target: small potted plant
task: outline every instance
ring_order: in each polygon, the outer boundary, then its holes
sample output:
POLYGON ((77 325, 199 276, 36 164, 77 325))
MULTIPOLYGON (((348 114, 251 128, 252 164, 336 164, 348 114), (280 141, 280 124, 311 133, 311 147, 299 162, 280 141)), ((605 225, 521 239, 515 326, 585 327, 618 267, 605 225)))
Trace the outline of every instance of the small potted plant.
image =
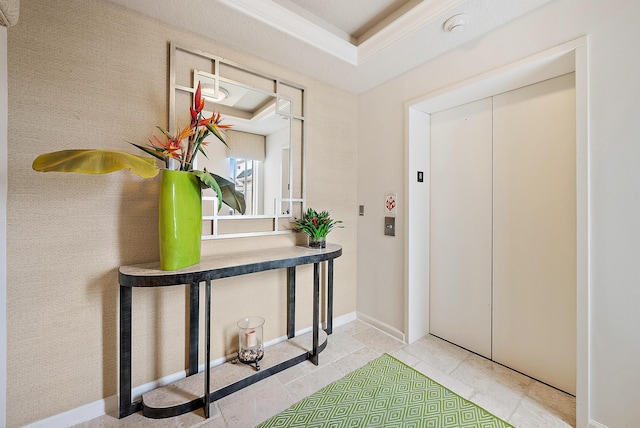
POLYGON ((301 218, 293 220, 295 228, 307 234, 309 238, 309 247, 314 248, 326 248, 326 237, 330 231, 336 228, 342 228, 342 221, 331 219, 328 211, 318 212, 310 207, 301 218))

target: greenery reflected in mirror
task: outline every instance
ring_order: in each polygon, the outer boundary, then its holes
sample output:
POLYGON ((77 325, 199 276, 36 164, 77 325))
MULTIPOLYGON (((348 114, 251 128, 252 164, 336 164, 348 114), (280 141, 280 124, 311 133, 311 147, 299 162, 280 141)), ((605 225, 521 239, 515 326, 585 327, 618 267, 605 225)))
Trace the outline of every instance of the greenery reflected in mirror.
POLYGON ((243 216, 225 204, 218 213, 214 208, 217 204, 215 193, 203 190, 203 239, 233 236, 241 236, 284 232, 291 229, 290 218, 301 214, 304 198, 303 168, 304 100, 304 89, 295 85, 251 71, 212 55, 176 46, 172 43, 171 74, 170 90, 174 95, 170 101, 170 123, 176 123, 175 111, 180 111, 180 106, 190 102, 196 87, 200 83, 205 101, 204 111, 221 113, 225 124, 233 125, 226 135, 227 146, 213 140, 207 142, 207 157, 199 157, 197 166, 220 176, 235 184, 235 189, 244 194, 247 208, 243 216))

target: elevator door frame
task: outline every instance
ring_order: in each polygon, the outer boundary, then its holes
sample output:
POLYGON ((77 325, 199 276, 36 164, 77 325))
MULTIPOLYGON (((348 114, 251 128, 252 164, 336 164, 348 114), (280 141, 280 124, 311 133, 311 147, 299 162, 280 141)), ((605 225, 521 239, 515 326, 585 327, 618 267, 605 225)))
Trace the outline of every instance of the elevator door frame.
POLYGON ((577 234, 576 257, 577 300, 576 393, 576 414, 578 426, 588 426, 589 339, 588 334, 589 283, 588 260, 589 221, 588 208, 589 193, 588 182, 588 86, 587 37, 581 37, 524 59, 443 89, 416 98, 405 103, 406 136, 405 141, 405 190, 407 197, 405 240, 405 336, 410 343, 429 333, 429 267, 424 264, 425 257, 429 257, 429 232, 425 215, 429 208, 428 182, 416 183, 414 179, 418 170, 422 171, 425 177, 429 177, 429 117, 432 113, 562 75, 574 71, 576 78, 576 216, 577 234))

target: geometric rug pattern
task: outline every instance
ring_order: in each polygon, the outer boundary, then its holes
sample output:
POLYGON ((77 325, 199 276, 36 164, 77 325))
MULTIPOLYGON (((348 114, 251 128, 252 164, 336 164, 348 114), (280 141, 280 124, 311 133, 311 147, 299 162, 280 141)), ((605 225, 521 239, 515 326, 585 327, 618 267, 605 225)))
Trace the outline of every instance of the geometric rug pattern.
POLYGON ((260 428, 288 427, 329 428, 383 427, 388 428, 402 427, 465 428, 474 428, 513 427, 477 405, 463 398, 388 354, 387 353, 295 404, 291 407, 261 424, 260 428))

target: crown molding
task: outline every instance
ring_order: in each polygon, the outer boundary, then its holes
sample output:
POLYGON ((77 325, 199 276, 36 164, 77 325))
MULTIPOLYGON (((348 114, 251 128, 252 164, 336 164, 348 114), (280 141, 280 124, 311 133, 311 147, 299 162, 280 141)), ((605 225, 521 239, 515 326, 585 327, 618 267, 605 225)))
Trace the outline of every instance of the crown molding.
POLYGON ((301 40, 353 65, 358 65, 358 54, 356 46, 295 13, 271 0, 219 0, 219 2, 240 12, 301 40))
POLYGON ((418 4, 384 27, 357 46, 283 6, 271 0, 218 0, 223 4, 324 51, 348 63, 356 66, 373 57, 385 49, 399 42, 433 22, 447 12, 462 4, 466 0, 443 0, 423 1, 418 4))
POLYGON ((360 44, 358 47, 358 63, 361 63, 371 58, 385 49, 399 42, 428 25, 464 2, 466 0, 437 0, 435 1, 423 1, 380 30, 360 44))

